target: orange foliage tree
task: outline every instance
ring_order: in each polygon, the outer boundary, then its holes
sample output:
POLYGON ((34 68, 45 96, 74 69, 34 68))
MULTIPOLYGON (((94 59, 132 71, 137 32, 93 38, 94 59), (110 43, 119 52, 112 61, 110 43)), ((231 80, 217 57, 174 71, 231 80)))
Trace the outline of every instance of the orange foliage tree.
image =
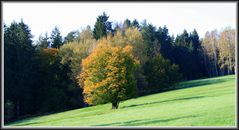
POLYGON ((82 71, 80 75, 78 75, 78 80, 80 85, 83 89, 84 99, 85 102, 91 105, 95 105, 110 102, 112 103, 112 109, 118 109, 119 102, 134 96, 136 93, 136 82, 134 78, 134 71, 138 65, 138 61, 134 58, 133 54, 133 50, 132 46, 128 45, 124 47, 114 47, 106 42, 102 41, 98 45, 88 57, 82 61, 82 71))

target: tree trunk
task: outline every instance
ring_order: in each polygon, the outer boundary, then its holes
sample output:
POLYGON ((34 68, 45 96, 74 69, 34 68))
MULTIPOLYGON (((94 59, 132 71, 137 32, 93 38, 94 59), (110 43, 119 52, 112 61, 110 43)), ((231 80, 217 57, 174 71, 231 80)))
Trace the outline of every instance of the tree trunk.
POLYGON ((227 61, 228 61, 227 70, 227 75, 231 74, 230 73, 230 60, 228 56, 227 61))
POLYGON ((231 56, 229 59, 230 70, 230 74, 234 74, 233 73, 232 60, 231 56))
POLYGON ((209 64, 207 58, 205 54, 204 55, 204 65, 209 76, 210 78, 211 76, 211 72, 209 71, 208 64, 209 64))
MULTIPOLYGON (((235 65, 234 66, 234 74, 236 74, 236 69, 237 69, 235 65)), ((236 64, 236 63, 235 62, 235 64, 236 64)))
POLYGON ((118 109, 119 103, 119 101, 114 101, 116 102, 112 102, 112 109, 118 109))
POLYGON ((213 49, 214 61, 214 66, 215 72, 215 76, 218 76, 217 65, 217 57, 216 53, 215 40, 212 45, 213 49))

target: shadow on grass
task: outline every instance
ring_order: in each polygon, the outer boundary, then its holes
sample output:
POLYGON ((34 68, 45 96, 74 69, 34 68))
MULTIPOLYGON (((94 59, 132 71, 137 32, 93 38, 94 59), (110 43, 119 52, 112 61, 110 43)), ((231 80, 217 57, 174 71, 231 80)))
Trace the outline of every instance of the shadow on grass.
POLYGON ((228 78, 226 79, 206 79, 191 81, 186 82, 176 85, 175 88, 176 89, 188 88, 201 86, 206 85, 217 84, 228 81, 229 79, 233 79, 232 78, 228 78))
POLYGON ((225 82, 229 80, 236 79, 233 77, 223 78, 223 79, 219 77, 215 78, 207 79, 201 79, 189 81, 186 81, 178 84, 174 86, 169 87, 164 89, 158 89, 160 90, 154 89, 156 90, 151 90, 147 92, 147 89, 146 91, 139 94, 139 97, 147 96, 149 95, 156 94, 164 92, 172 91, 177 90, 188 88, 196 87, 205 86, 203 85, 219 84, 225 82))
POLYGON ((17 126, 24 126, 36 124, 41 124, 43 122, 34 122, 30 123, 27 123, 14 125, 17 126))
POLYGON ((163 103, 168 102, 178 101, 185 100, 197 99, 207 97, 205 96, 193 96, 195 97, 190 97, 180 98, 167 100, 161 101, 152 102, 139 104, 135 104, 127 106, 123 106, 122 108, 127 108, 141 106, 153 104, 163 103))
POLYGON ((96 126, 132 126, 143 125, 141 126, 152 124, 159 123, 163 123, 172 121, 182 119, 189 118, 193 118, 198 116, 196 115, 190 115, 188 116, 184 116, 172 118, 164 119, 151 119, 137 120, 133 120, 124 122, 120 122, 112 123, 105 124, 93 125, 96 126))

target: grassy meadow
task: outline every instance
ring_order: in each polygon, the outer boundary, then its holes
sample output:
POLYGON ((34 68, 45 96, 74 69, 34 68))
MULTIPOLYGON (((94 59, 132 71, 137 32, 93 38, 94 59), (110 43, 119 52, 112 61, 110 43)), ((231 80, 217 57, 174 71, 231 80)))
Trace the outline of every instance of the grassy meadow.
POLYGON ((29 118, 13 122, 6 125, 7 126, 236 126, 235 114, 236 110, 236 98, 235 75, 229 75, 220 77, 196 80, 189 81, 180 83, 177 87, 179 89, 166 92, 144 96, 124 101, 119 104, 119 110, 111 110, 111 103, 96 106, 79 109, 43 116, 29 118))

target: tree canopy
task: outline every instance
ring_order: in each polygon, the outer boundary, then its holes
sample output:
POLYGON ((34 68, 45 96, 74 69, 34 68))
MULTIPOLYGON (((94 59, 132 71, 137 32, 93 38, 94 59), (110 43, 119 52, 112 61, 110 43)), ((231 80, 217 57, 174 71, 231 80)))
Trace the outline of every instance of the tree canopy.
POLYGON ((133 96, 136 91, 136 86, 134 76, 134 72, 137 62, 134 58, 132 52, 132 46, 127 46, 123 48, 121 47, 113 47, 108 44, 104 43, 100 43, 96 49, 85 59, 82 62, 82 72, 79 77, 79 81, 83 89, 85 103, 86 102, 93 105, 109 102, 113 103, 112 104, 112 109, 117 109, 119 102, 123 100, 133 96))
POLYGON ((94 28, 93 35, 96 40, 100 39, 101 38, 106 36, 108 32, 111 32, 112 31, 111 22, 108 21, 109 15, 108 17, 104 11, 103 14, 99 16, 98 17, 94 26, 94 28))

